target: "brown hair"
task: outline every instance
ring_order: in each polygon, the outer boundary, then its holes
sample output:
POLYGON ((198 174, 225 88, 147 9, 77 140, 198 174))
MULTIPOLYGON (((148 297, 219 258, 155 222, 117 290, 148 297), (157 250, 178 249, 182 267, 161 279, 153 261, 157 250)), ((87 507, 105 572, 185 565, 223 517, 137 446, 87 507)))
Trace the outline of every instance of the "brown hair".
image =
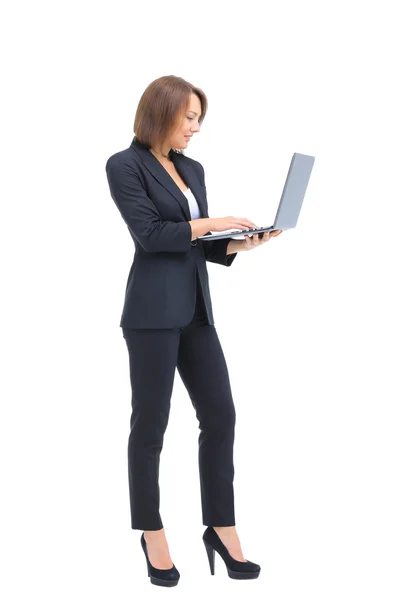
MULTIPOLYGON (((199 120, 199 124, 203 123, 207 110, 208 101, 203 91, 180 77, 170 75, 161 77, 150 83, 141 96, 137 109, 134 122, 134 141, 146 148, 152 147, 160 141, 161 145, 177 127, 181 118, 188 109, 190 102, 190 94, 195 93, 201 102, 201 116, 199 120)), ((172 148, 170 152, 184 154, 183 150, 172 148)))

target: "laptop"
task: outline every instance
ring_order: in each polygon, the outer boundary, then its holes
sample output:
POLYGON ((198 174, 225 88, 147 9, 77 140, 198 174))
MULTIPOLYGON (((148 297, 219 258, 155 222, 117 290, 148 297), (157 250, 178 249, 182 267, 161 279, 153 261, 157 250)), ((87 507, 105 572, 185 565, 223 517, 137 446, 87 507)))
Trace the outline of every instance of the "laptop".
POLYGON ((260 227, 242 230, 232 229, 221 232, 209 233, 198 237, 204 241, 211 240, 228 238, 239 239, 244 239, 245 235, 253 236, 251 235, 276 230, 287 230, 295 227, 298 219, 314 163, 316 157, 294 152, 289 168, 282 194, 273 225, 268 227, 260 227))

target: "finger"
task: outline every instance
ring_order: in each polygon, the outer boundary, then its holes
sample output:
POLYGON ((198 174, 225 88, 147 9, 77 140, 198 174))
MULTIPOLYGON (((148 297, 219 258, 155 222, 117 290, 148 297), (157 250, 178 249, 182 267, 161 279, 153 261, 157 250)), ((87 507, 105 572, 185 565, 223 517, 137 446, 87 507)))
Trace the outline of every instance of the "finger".
POLYGON ((249 228, 257 228, 257 225, 253 222, 245 218, 243 218, 242 221, 242 225, 249 228))
POLYGON ((248 241, 248 245, 249 249, 255 248, 254 247, 254 241, 252 237, 248 236, 246 236, 248 241))

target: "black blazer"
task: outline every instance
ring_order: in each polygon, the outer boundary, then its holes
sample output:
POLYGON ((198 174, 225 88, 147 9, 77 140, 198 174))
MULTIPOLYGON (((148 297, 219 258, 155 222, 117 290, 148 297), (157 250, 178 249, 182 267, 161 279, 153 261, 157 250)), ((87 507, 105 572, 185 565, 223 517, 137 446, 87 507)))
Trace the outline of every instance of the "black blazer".
MULTIPOLYGON (((199 239, 191 241, 191 227, 187 221, 192 220, 187 198, 166 170, 150 151, 136 141, 132 141, 130 147, 114 154, 106 162, 106 172, 111 195, 127 226, 135 244, 135 254, 126 285, 125 300, 119 326, 130 328, 157 328, 166 329, 183 327, 191 322, 194 314, 196 297, 195 293, 196 271, 199 275, 209 325, 214 323, 206 260, 229 267, 238 254, 225 255, 230 238, 205 242, 199 239)), ((197 200, 201 218, 209 218, 204 170, 199 162, 184 155, 172 151, 170 155, 176 169, 197 200)))

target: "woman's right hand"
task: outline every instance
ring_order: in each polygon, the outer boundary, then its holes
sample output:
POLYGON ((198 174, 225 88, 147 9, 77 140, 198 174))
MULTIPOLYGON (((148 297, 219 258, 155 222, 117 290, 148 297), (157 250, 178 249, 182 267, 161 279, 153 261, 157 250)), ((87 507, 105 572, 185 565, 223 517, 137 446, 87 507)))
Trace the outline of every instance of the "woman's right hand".
POLYGON ((251 221, 243 217, 226 216, 228 217, 214 218, 210 219, 211 223, 210 228, 211 231, 220 232, 227 230, 234 229, 243 231, 248 229, 257 228, 257 225, 251 221))

